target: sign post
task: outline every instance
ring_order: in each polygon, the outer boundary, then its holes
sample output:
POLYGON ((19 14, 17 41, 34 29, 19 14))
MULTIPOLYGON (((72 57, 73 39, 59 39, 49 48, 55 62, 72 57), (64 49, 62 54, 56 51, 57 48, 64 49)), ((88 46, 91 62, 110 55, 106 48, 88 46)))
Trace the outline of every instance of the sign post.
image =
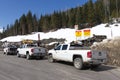
POLYGON ((40 34, 38 34, 38 46, 40 46, 40 34))

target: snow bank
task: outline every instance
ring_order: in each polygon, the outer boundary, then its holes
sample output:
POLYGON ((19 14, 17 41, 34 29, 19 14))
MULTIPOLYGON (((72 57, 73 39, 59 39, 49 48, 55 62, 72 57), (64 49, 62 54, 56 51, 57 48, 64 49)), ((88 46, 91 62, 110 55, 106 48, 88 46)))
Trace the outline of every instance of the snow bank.
POLYGON ((70 42, 74 40, 74 42, 76 38, 75 37, 75 29, 71 29, 68 28, 64 29, 60 29, 54 32, 50 32, 46 33, 40 32, 34 34, 28 35, 23 35, 19 36, 21 35, 17 36, 13 36, 7 37, 1 40, 0 41, 5 42, 3 41, 13 42, 17 42, 21 41, 25 39, 38 40, 38 33, 40 36, 40 40, 45 39, 53 38, 62 39, 66 39, 66 41, 70 42))
POLYGON ((92 28, 92 34, 99 35, 106 35, 107 38, 112 38, 113 37, 120 36, 120 24, 112 24, 108 26, 105 26, 108 24, 101 24, 99 25, 98 25, 92 28), (116 25, 117 25, 117 26, 116 27, 116 25))
MULTIPOLYGON (((75 34, 75 29, 66 28, 64 29, 60 29, 56 31, 52 32, 45 33, 41 32, 35 33, 36 34, 24 35, 13 36, 7 37, 5 38, 0 40, 0 41, 5 42, 3 41, 13 42, 17 42, 21 41, 25 39, 38 40, 38 33, 40 36, 40 40, 52 38, 61 39, 66 39, 66 40, 68 43, 74 41, 76 41, 76 39, 78 40, 79 39, 83 40, 86 39, 83 35, 82 38, 76 38, 75 34)), ((101 24, 96 26, 92 28, 88 28, 91 30, 91 36, 90 37, 94 35, 103 35, 107 37, 108 39, 118 36, 120 36, 120 23, 117 23, 117 27, 116 24, 112 24, 106 27, 107 24, 101 24)), ((86 29, 88 29, 87 27, 86 29)))

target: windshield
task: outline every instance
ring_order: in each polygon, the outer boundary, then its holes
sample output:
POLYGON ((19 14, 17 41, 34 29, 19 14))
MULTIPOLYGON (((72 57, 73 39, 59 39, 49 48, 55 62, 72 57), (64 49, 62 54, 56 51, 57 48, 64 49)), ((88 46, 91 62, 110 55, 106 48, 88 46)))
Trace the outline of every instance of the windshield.
POLYGON ((17 48, 16 47, 15 45, 9 45, 7 47, 17 48))

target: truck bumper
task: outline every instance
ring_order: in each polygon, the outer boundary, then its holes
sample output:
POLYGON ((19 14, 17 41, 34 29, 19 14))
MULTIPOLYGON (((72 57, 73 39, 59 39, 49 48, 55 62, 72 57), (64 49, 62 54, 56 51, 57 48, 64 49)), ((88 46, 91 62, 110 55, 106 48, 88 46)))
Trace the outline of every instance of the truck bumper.
POLYGON ((17 54, 17 51, 9 51, 8 54, 17 54))
POLYGON ((41 57, 46 55, 42 53, 35 53, 30 56, 37 57, 41 57))
POLYGON ((92 59, 94 60, 90 60, 89 63, 92 64, 105 64, 107 61, 107 59, 92 59))

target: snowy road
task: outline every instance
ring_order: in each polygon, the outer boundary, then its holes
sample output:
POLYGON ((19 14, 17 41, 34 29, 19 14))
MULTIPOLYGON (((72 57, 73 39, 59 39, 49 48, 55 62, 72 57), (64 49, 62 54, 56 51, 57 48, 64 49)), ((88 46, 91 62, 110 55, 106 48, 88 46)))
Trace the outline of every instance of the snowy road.
POLYGON ((101 66, 100 68, 93 70, 89 69, 81 70, 77 70, 70 64, 66 64, 65 62, 49 63, 46 59, 42 60, 27 60, 23 58, 18 58, 15 56, 11 55, 7 56, 8 55, 3 55, 1 51, 0 53, 0 80, 120 80, 120 68, 108 66, 101 66))

